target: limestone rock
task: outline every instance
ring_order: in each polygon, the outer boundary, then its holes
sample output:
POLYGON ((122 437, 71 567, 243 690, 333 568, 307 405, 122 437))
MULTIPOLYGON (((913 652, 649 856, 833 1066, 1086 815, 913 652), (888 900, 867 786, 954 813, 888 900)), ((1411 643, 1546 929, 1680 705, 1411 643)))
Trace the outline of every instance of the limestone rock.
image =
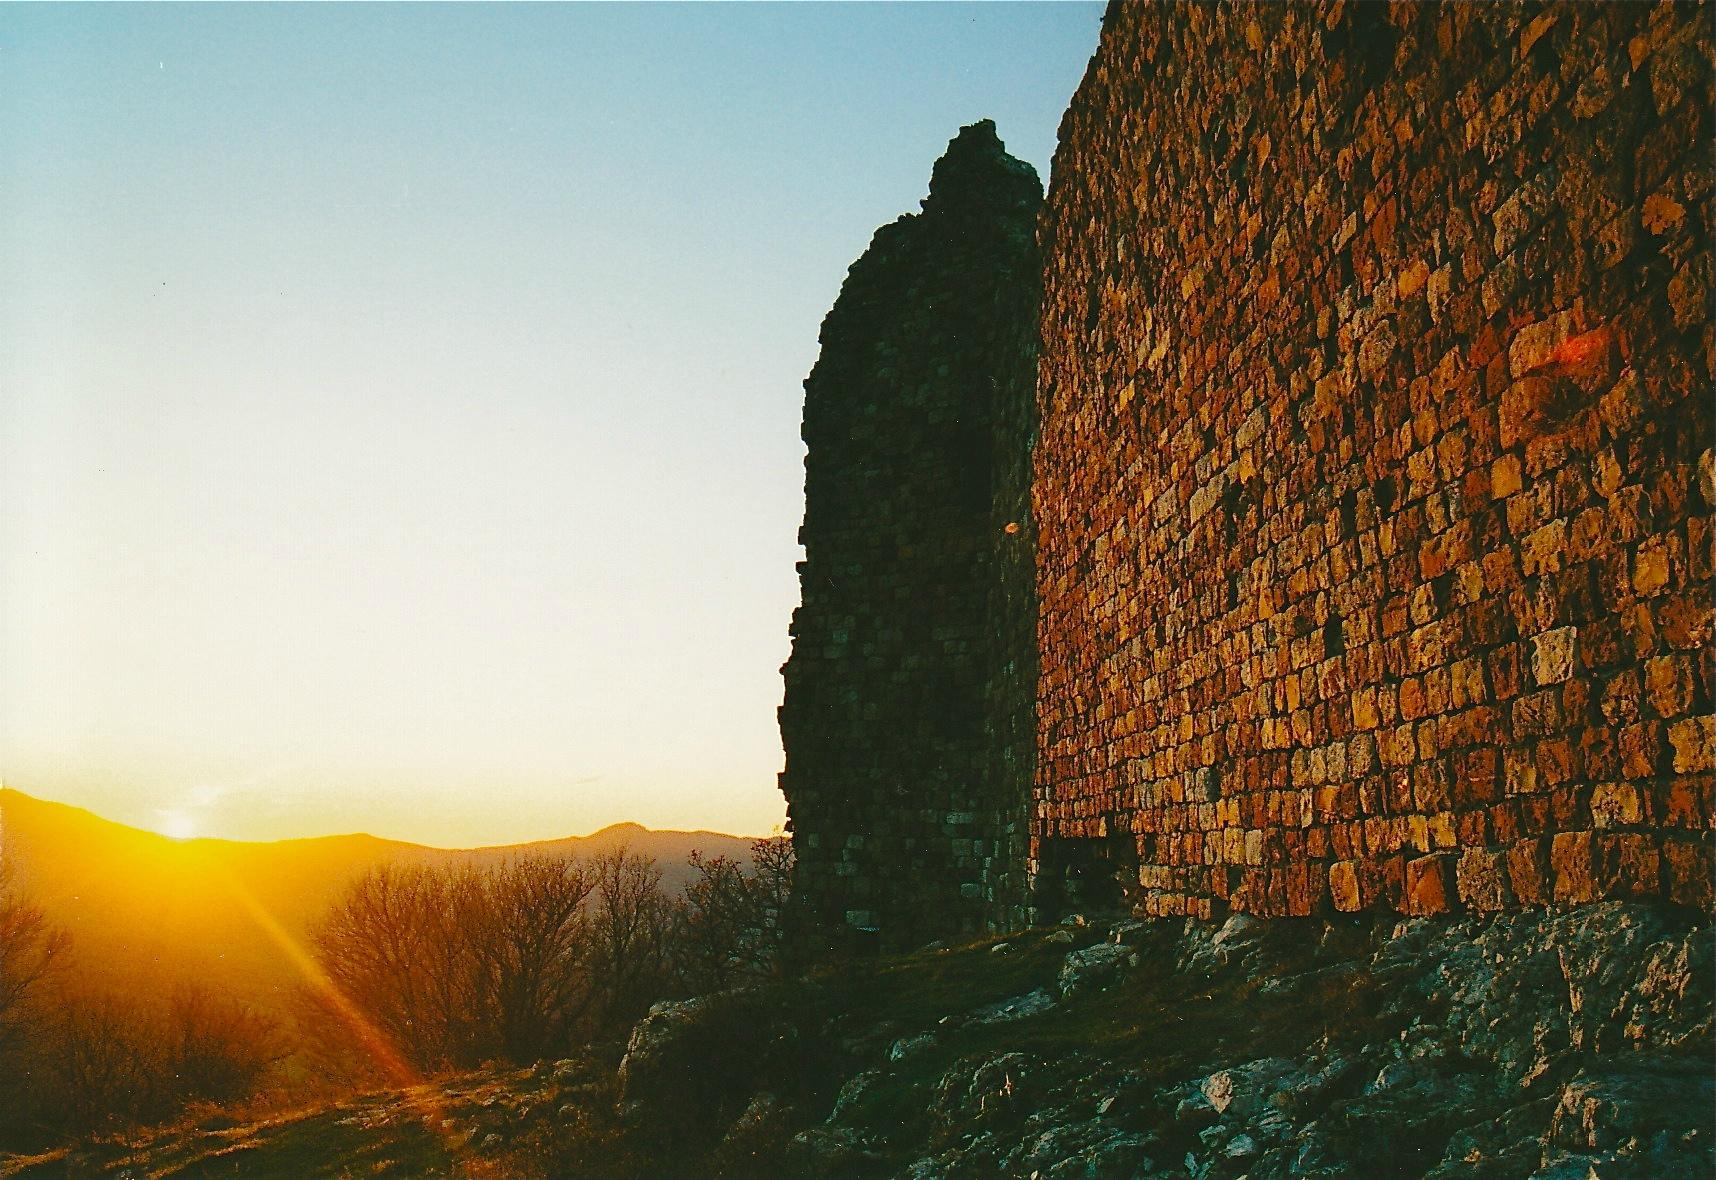
POLYGON ((1112 943, 1100 943, 1066 955, 1061 967, 1058 982, 1059 993, 1063 999, 1070 999, 1082 994, 1103 990, 1122 980, 1138 962, 1137 953, 1131 947, 1112 943))

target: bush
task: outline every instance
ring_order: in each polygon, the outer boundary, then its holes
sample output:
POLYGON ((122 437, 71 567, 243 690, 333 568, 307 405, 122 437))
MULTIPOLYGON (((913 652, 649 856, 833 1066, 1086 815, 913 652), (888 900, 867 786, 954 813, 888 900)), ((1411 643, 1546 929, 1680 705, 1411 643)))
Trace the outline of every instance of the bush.
POLYGON ((4 1067, 6 1057, 26 1047, 36 1024, 36 1012, 45 986, 63 964, 70 942, 68 935, 48 924, 40 910, 26 901, 13 887, 10 866, 0 861, 0 1068, 4 1067))
POLYGON ((694 852, 691 859, 698 874, 685 888, 676 940, 681 976, 692 993, 719 990, 754 981, 779 977, 787 967, 789 906, 791 901, 792 847, 788 840, 775 838, 752 843, 753 868, 749 874, 727 857, 704 859, 694 852))
POLYGON ((306 994, 304 1027, 316 1042, 316 1058, 325 1071, 352 1079, 381 1072, 395 1080, 499 1059, 520 1064, 562 1054, 594 1036, 621 1031, 672 986, 669 947, 676 909, 660 888, 660 873, 652 861, 621 849, 590 861, 530 855, 485 868, 384 865, 355 881, 312 935, 314 954, 325 980, 306 994))

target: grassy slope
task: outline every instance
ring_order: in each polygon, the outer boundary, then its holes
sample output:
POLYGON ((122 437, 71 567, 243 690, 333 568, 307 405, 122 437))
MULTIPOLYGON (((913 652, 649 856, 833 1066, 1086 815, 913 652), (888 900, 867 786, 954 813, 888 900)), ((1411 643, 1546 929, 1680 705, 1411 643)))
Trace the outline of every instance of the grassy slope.
POLYGON ((0 1162, 0 1177, 79 1177, 130 1173, 138 1176, 286 1178, 316 1176, 365 1176, 506 1175, 496 1159, 472 1146, 479 1135, 460 1123, 473 1124, 487 1099, 509 1103, 527 1076, 501 1073, 357 1097, 322 1107, 250 1119, 218 1117, 124 1140, 119 1139, 0 1162))

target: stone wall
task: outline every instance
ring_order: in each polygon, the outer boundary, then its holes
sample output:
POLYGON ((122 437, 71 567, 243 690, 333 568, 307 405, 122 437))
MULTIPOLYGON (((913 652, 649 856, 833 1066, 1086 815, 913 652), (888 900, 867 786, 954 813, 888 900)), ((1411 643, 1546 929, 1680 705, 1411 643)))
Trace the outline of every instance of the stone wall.
POLYGON ((922 211, 881 228, 851 271, 821 330, 822 356, 805 383, 806 499, 800 593, 780 721, 787 762, 782 777, 797 856, 799 894, 820 929, 874 925, 893 944, 1022 917, 1032 752, 1032 575, 1028 505, 1028 438, 1034 422, 1035 339, 1040 263, 1033 236, 1042 190, 1033 170, 1006 154, 991 123, 964 128, 937 164, 922 211))
POLYGON ((1716 499, 1710 373, 1711 38, 1708 8, 1664 4, 1386 5, 1117 5, 1063 126, 1041 241, 1046 261, 1035 480, 1041 663, 1032 865, 1046 894, 1118 871, 1133 902, 1150 913, 1306 913, 1383 906, 1416 913, 1632 897, 1710 904, 1712 807, 1711 508, 1716 499))

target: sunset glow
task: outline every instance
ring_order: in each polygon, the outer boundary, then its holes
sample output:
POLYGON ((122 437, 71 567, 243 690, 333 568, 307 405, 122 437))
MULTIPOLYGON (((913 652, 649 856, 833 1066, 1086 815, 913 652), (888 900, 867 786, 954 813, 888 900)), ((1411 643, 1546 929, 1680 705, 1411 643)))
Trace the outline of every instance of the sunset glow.
POLYGON ((866 1176, 1716 1176, 1716 497, 1709 124, 1716 102, 1716 31, 1706 4, 1059 0, 773 4, 0 4, 0 1048, 0 1180, 101 1176, 507 1180, 866 1176))
POLYGON ((1046 174, 1058 119, 1096 41, 1100 5, 58 8, 14 5, 0 12, 0 274, 0 504, 0 642, 16 692, 0 693, 0 774, 8 785, 172 836, 266 840, 358 831, 452 848, 587 833, 616 822, 765 835, 784 821, 778 727, 802 506, 801 384, 816 355, 818 324, 873 227, 914 209, 952 128, 992 116, 1015 151, 1046 174))
POLYGON ((157 819, 154 829, 163 835, 179 840, 188 840, 198 835, 195 818, 181 810, 163 810, 157 812, 157 819))

